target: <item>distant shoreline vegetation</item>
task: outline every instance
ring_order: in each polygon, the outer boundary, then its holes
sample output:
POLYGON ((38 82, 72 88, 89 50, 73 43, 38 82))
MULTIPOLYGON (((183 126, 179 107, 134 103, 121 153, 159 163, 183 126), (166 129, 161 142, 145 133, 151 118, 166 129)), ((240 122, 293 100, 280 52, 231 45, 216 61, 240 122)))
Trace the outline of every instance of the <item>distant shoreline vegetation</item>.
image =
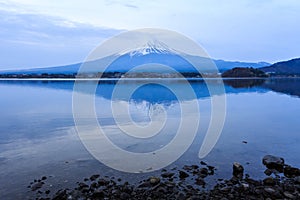
POLYGON ((278 72, 266 72, 262 70, 264 68, 259 68, 245 67, 247 68, 241 67, 237 67, 226 71, 222 73, 222 77, 225 78, 262 78, 275 77, 273 78, 280 77, 285 77, 283 78, 290 77, 300 77, 300 73, 296 73, 278 72))
POLYGON ((132 72, 128 73, 122 72, 115 72, 93 73, 83 73, 79 74, 73 73, 74 74, 52 73, 44 73, 38 74, 34 73, 32 74, 16 74, 12 73, 4 74, 0 74, 0 78, 11 79, 9 78, 16 79, 24 79, 37 78, 44 79, 42 78, 49 79, 54 78, 73 79, 80 78, 84 79, 105 78, 111 78, 115 79, 126 78, 184 78, 240 78, 257 78, 280 77, 300 77, 300 74, 275 73, 266 73, 259 69, 245 67, 237 67, 226 71, 221 74, 213 73, 203 73, 201 74, 197 72, 184 72, 176 73, 140 72, 132 72))
MULTIPOLYGON (((202 78, 203 74, 198 73, 194 72, 170 73, 165 73, 143 72, 134 72, 130 73, 120 72, 105 72, 103 73, 97 73, 67 74, 50 74, 46 73, 38 74, 0 74, 0 78, 21 78, 19 79, 26 78, 48 78, 46 79, 53 78, 66 78, 64 79, 73 78, 71 79, 80 78, 86 79, 103 78, 111 78, 115 79, 124 78, 183 78, 181 77, 188 78, 202 78)), ((221 75, 215 74, 208 74, 204 76, 217 77, 221 75)))

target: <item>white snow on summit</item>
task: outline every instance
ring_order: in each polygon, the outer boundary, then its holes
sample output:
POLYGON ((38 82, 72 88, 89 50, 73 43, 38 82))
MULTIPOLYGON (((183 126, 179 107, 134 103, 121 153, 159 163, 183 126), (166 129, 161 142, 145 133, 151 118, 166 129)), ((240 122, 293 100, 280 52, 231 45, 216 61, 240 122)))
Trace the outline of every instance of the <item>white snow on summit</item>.
POLYGON ((178 54, 178 52, 169 47, 165 44, 162 42, 156 40, 154 41, 149 41, 144 45, 135 49, 121 53, 120 55, 130 54, 131 58, 133 56, 142 56, 153 53, 160 54, 178 54))

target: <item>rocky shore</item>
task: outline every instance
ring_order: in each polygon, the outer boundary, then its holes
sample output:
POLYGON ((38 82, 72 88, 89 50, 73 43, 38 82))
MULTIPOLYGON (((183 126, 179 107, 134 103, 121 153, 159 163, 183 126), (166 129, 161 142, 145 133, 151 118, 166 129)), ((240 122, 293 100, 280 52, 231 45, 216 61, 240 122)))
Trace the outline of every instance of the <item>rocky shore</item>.
POLYGON ((43 187, 47 182, 47 177, 45 176, 31 182, 28 188, 34 194, 32 199, 43 200, 48 199, 59 200, 88 199, 92 200, 101 199, 144 199, 148 200, 155 199, 187 199, 191 200, 202 199, 219 199, 223 200, 232 199, 300 199, 300 169, 286 164, 283 158, 270 155, 265 155, 262 160, 262 164, 266 166, 265 174, 266 178, 259 180, 252 179, 248 174, 244 174, 244 167, 240 164, 236 162, 233 163, 231 179, 218 179, 218 183, 211 189, 206 189, 206 183, 205 178, 214 175, 215 171, 214 167, 209 165, 202 161, 196 165, 187 165, 180 169, 174 169, 170 171, 162 170, 160 176, 150 178, 141 181, 137 184, 130 184, 124 180, 107 177, 96 174, 84 179, 82 182, 78 182, 76 188, 71 189, 63 188, 58 191, 52 191, 43 187))

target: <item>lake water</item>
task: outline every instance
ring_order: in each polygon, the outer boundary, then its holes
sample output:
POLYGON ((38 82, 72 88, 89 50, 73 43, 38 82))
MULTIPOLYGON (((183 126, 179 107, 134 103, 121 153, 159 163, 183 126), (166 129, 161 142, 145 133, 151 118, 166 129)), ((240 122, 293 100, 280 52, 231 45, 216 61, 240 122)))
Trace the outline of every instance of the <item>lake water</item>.
MULTIPOLYGON (((106 166, 93 157, 87 150, 79 138, 75 128, 72 110, 72 101, 73 81, 54 81, 0 80, 0 87, 0 186, 0 199, 22 199, 30 197, 33 193, 27 187, 32 180, 37 179, 45 175, 50 177, 47 181, 47 186, 53 191, 63 187, 73 187, 77 181, 96 173, 109 176, 120 177, 134 183, 151 175, 159 174, 159 171, 132 174, 118 171, 106 166)), ((244 165, 246 173, 255 178, 262 178, 264 169, 260 159, 267 154, 271 154, 284 157, 288 164, 299 167, 300 159, 300 79, 259 79, 225 80, 226 100, 226 118, 223 130, 217 143, 209 154, 202 160, 216 167, 216 174, 207 179, 212 185, 217 178, 231 178, 232 163, 236 161, 244 165)), ((139 88, 131 95, 130 100, 126 101, 127 88, 134 87, 143 80, 129 80, 121 83, 123 93, 113 97, 114 81, 102 81, 96 92, 95 107, 98 121, 103 128, 116 129, 116 123, 110 110, 112 102, 118 105, 125 104, 129 107, 132 120, 138 124, 148 123, 151 117, 163 110, 167 113, 170 124, 166 123, 163 133, 148 139, 133 139, 128 136, 113 132, 108 132, 108 137, 117 145, 126 151, 137 152, 150 152, 163 147, 174 137, 176 126, 181 119, 180 104, 196 100, 200 107, 200 125, 195 139, 189 149, 176 161, 165 168, 170 169, 176 167, 180 168, 187 164, 199 164, 198 153, 209 124, 211 113, 210 96, 204 81, 196 80, 190 82, 196 96, 187 96, 182 99, 177 99, 174 93, 160 84, 163 80, 157 80, 157 83, 149 83, 139 88)), ((167 84, 184 92, 184 83, 179 80, 167 80, 167 84)), ((116 162, 127 164, 125 159, 119 158, 116 162)), ((211 80, 211 84, 217 83, 221 80, 211 80)), ((106 149, 106 153, 110 154, 110 149, 106 149)))

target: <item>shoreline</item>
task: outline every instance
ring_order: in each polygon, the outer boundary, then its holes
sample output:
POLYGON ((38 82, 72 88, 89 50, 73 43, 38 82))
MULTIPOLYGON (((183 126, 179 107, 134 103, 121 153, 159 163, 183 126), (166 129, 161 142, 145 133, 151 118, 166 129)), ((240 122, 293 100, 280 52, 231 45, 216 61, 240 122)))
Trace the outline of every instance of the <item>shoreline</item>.
POLYGON ((215 80, 262 80, 283 79, 300 79, 300 77, 263 77, 265 78, 259 77, 210 77, 204 78, 206 77, 202 78, 0 78, 0 81, 145 81, 150 80, 150 81, 154 80, 165 81, 173 81, 171 80, 178 81, 183 80, 194 81, 215 80))
POLYGON ((41 200, 88 199, 92 200, 101 199, 145 199, 149 200, 154 199, 187 199, 191 200, 202 199, 220 199, 224 200, 233 199, 300 199, 300 169, 289 165, 285 164, 283 158, 270 155, 266 155, 261 161, 266 168, 265 172, 266 177, 263 179, 252 179, 248 174, 244 174, 244 168, 241 164, 234 162, 232 166, 232 178, 228 179, 218 179, 218 182, 208 190, 205 179, 209 176, 214 176, 216 168, 202 161, 193 165, 186 165, 180 169, 173 169, 169 171, 162 169, 159 176, 153 176, 143 180, 136 184, 131 184, 119 178, 103 176, 100 174, 95 174, 85 178, 81 182, 77 182, 76 187, 71 189, 67 188, 62 188, 57 191, 52 191, 48 188, 44 188, 44 185, 47 185, 47 175, 30 183, 28 187, 31 192, 34 199, 41 200))

